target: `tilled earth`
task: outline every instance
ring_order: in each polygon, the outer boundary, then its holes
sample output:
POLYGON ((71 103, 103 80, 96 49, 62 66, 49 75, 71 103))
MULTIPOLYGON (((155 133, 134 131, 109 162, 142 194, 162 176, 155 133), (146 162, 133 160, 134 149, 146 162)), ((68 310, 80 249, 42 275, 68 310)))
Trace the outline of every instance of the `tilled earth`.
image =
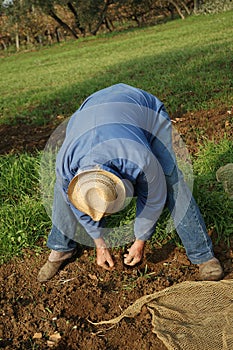
MULTIPOLYGON (((153 245, 147 242, 143 262, 132 268, 126 267, 123 263, 124 248, 111 250, 116 264, 114 271, 105 271, 95 265, 95 249, 80 246, 75 258, 61 270, 55 278, 44 284, 37 282, 37 274, 40 268, 47 258, 48 250, 43 248, 40 255, 26 249, 22 258, 15 258, 0 267, 1 296, 0 303, 0 348, 7 349, 43 349, 120 350, 166 350, 166 346, 152 333, 151 316, 145 307, 137 317, 123 319, 118 325, 97 327, 88 322, 106 320, 116 317, 127 307, 140 297, 146 294, 150 294, 180 282, 190 280, 198 280, 198 268, 189 262, 183 249, 176 247, 172 242, 159 246, 153 245)), ((209 110, 183 116, 179 119, 173 118, 174 125, 183 138, 191 153, 195 154, 203 140, 212 139, 217 143, 225 134, 232 138, 233 131, 233 111, 221 110, 209 110)), ((25 151, 31 152, 44 147, 55 126, 54 124, 42 127, 28 126, 20 124, 15 126, 0 125, 0 146, 1 154, 25 151)), ((233 278, 232 260, 233 256, 233 241, 228 245, 224 242, 216 243, 215 237, 216 233, 212 232, 215 252, 224 267, 225 279, 233 278)))

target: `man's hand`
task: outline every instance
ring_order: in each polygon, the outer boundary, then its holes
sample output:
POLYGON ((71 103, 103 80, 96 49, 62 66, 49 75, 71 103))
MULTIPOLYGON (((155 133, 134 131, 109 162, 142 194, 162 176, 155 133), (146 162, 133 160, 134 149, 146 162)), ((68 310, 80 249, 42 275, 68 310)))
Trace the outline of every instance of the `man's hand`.
POLYGON ((126 265, 133 266, 139 262, 140 262, 143 256, 143 254, 145 242, 140 240, 136 240, 130 248, 129 250, 128 248, 128 254, 125 254, 124 257, 124 262, 126 265))
POLYGON ((97 260, 97 265, 107 270, 112 270, 114 266, 114 263, 105 242, 102 238, 99 238, 94 240, 96 245, 96 249, 97 257, 96 262, 97 260))

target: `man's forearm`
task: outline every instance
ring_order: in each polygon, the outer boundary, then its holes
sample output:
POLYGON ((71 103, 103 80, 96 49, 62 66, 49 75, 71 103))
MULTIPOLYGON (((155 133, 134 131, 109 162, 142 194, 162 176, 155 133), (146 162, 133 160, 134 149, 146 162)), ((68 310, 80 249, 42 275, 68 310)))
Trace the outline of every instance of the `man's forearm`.
POLYGON ((99 238, 94 239, 94 241, 97 249, 98 248, 106 249, 107 247, 105 240, 101 237, 99 238))

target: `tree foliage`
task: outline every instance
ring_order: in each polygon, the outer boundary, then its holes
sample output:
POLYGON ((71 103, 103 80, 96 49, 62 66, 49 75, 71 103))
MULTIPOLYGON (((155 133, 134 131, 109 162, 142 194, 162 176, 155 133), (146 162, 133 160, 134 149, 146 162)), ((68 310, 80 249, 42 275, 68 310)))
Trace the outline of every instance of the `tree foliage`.
POLYGON ((197 8, 196 13, 214 13, 226 11, 231 10, 233 9, 233 1, 231 0, 198 0, 194 1, 197 2, 197 8))

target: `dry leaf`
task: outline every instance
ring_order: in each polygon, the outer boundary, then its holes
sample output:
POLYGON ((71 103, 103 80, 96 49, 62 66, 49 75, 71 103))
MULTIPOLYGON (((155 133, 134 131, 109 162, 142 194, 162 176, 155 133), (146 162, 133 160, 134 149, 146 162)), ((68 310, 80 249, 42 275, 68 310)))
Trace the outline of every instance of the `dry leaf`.
POLYGON ((48 346, 51 347, 55 346, 57 344, 55 342, 48 340, 47 343, 48 346))
POLYGON ((98 280, 97 276, 93 274, 88 274, 88 277, 93 280, 98 280))
POLYGON ((33 339, 41 339, 42 337, 42 333, 41 332, 37 332, 39 333, 35 333, 33 336, 33 339))
POLYGON ((47 344, 49 347, 53 347, 53 346, 57 345, 58 341, 62 338, 61 337, 60 333, 57 332, 49 336, 49 340, 47 340, 47 344))
POLYGON ((49 336, 49 340, 53 342, 58 342, 61 338, 61 337, 60 333, 56 332, 58 333, 55 333, 49 336))

